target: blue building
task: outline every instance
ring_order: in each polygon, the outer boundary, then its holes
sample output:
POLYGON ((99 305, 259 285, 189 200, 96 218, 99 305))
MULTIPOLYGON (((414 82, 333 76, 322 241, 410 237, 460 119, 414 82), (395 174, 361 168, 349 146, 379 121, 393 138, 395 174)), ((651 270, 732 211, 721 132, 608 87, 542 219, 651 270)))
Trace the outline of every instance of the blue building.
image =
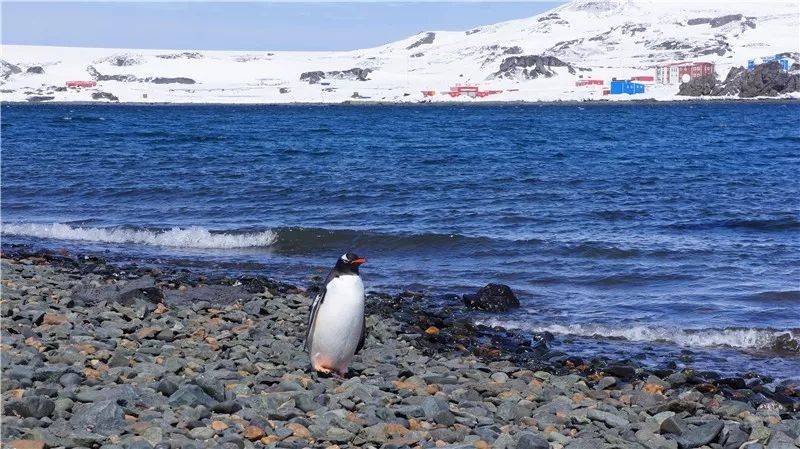
POLYGON ((782 57, 779 55, 765 57, 752 59, 748 60, 748 65, 747 67, 750 71, 754 69, 756 65, 769 62, 776 61, 780 62, 781 69, 785 71, 789 71, 790 64, 790 60, 786 57, 782 57))
POLYGON ((637 94, 645 92, 645 85, 640 83, 635 83, 628 80, 612 80, 610 84, 610 94, 614 95, 619 94, 637 94))

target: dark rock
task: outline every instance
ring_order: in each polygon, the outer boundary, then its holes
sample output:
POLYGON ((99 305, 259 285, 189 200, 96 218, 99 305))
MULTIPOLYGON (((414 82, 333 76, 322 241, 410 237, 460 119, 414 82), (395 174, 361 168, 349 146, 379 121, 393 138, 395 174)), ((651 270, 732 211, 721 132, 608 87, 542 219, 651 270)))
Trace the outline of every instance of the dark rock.
POLYGON ((489 283, 473 295, 464 295, 462 299, 465 305, 469 308, 493 312, 504 311, 519 307, 520 305, 519 301, 509 286, 502 284, 489 283))
POLYGON ((672 416, 665 419, 662 423, 660 427, 661 432, 664 433, 664 432, 669 433, 676 435, 681 435, 687 430, 687 426, 681 418, 677 416, 672 416))
POLYGON ((195 378, 194 383, 202 389, 207 394, 218 401, 225 401, 225 392, 224 385, 216 379, 208 375, 200 375, 195 378))
POLYGON ((514 449, 549 449, 549 444, 547 440, 533 433, 529 432, 522 432, 518 437, 517 443, 514 449))
POLYGON ((178 386, 175 383, 168 379, 163 379, 156 385, 156 390, 166 396, 170 396, 178 390, 178 386))
POLYGON ((624 365, 612 365, 603 369, 605 373, 621 379, 628 380, 633 379, 636 374, 636 370, 632 366, 624 365))
POLYGON ((343 71, 333 71, 325 72, 319 71, 305 72, 300 75, 300 80, 308 82, 310 84, 317 84, 323 79, 331 78, 332 79, 344 79, 360 81, 365 81, 369 80, 368 75, 374 70, 369 68, 364 69, 360 68, 353 68, 343 71))
POLYGON ((242 407, 237 402, 233 400, 229 400, 216 404, 212 407, 212 411, 216 413, 227 414, 232 414, 242 409, 242 407))
POLYGON ((62 386, 67 387, 71 387, 80 385, 83 381, 83 377, 78 374, 69 372, 64 374, 59 378, 59 382, 62 386))
POLYGON ((679 87, 678 95, 685 96, 703 96, 712 95, 716 84, 716 80, 714 76, 710 75, 711 76, 696 77, 685 83, 681 83, 679 87))
POLYGON ((173 78, 165 77, 156 77, 152 78, 147 78, 146 81, 151 83, 158 84, 194 84, 197 82, 191 78, 185 77, 171 77, 173 78))
POLYGON ((173 405, 186 405, 194 407, 194 406, 203 405, 207 407, 213 407, 217 401, 206 393, 197 385, 190 384, 182 386, 169 397, 169 403, 173 405))
POLYGON ((119 101, 118 97, 110 93, 106 92, 93 92, 91 95, 92 99, 96 100, 105 99, 111 101, 119 101))
POLYGON ((26 73, 37 74, 44 74, 44 69, 40 66, 32 66, 27 68, 26 73))
MULTIPOLYGON (((783 71, 778 61, 774 61, 758 65, 752 70, 748 70, 742 67, 732 67, 724 81, 718 83, 710 77, 703 77, 694 79, 687 83, 682 84, 679 89, 679 95, 694 96, 738 96, 742 98, 749 98, 761 96, 773 96, 800 91, 800 74, 796 73, 783 71)), ((789 336, 785 340, 796 347, 800 344, 789 336)))
POLYGON ((93 403, 76 405, 74 413, 70 420, 70 424, 73 428, 90 431, 104 435, 109 435, 117 433, 125 427, 124 412, 122 408, 113 400, 106 400, 93 403))
POLYGON ((18 66, 7 62, 7 61, 0 59, 0 76, 4 79, 8 79, 12 75, 17 74, 22 72, 22 69, 18 66))
POLYGON ((49 398, 37 396, 25 397, 17 401, 9 401, 4 406, 4 414, 9 415, 15 415, 24 418, 32 417, 33 418, 41 418, 51 416, 55 408, 55 403, 49 398))
POLYGON ((322 71, 313 71, 307 72, 302 73, 300 77, 300 81, 305 81, 310 84, 314 84, 318 83, 325 78, 325 73, 322 71))
POLYGON ((431 32, 427 32, 425 36, 410 45, 405 49, 410 50, 417 47, 418 47, 422 45, 429 44, 433 43, 435 38, 435 33, 431 32))
POLYGON ((31 102, 39 102, 50 101, 56 98, 53 96, 39 95, 35 95, 26 98, 26 101, 31 102))
POLYGON ((715 18, 710 20, 709 23, 712 28, 720 27, 731 22, 739 21, 743 18, 742 14, 730 14, 732 15, 727 15, 715 18))
POLYGON ((720 433, 724 426, 722 421, 716 420, 718 421, 712 421, 696 427, 687 430, 680 434, 677 440, 680 448, 693 448, 705 445, 714 441, 720 433))
POLYGON ((557 74, 550 68, 555 67, 567 67, 569 74, 575 74, 575 69, 571 65, 553 56, 533 55, 527 55, 523 56, 512 56, 504 59, 501 63, 498 71, 491 76, 494 78, 503 78, 514 79, 518 78, 529 79, 535 79, 541 76, 548 78, 557 74))

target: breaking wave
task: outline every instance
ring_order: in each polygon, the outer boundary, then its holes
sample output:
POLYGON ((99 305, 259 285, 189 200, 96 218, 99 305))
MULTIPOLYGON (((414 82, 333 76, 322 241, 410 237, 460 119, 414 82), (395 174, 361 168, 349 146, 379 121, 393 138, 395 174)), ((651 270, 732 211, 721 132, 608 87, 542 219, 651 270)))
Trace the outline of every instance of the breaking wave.
POLYGON ((556 334, 600 338, 620 339, 641 342, 657 342, 670 343, 685 347, 728 347, 746 350, 767 350, 800 354, 800 329, 782 330, 760 328, 685 329, 638 326, 619 328, 600 325, 585 325, 577 324, 567 325, 555 324, 543 326, 530 325, 493 319, 478 320, 478 324, 503 327, 510 329, 521 329, 536 333, 548 332, 556 334))
POLYGON ((272 245, 276 241, 277 235, 271 230, 249 233, 230 233, 214 232, 201 227, 174 228, 161 230, 150 230, 123 228, 110 228, 78 227, 60 223, 46 224, 24 223, 20 224, 3 224, 2 229, 3 234, 7 234, 61 240, 74 240, 104 243, 128 243, 170 247, 186 248, 225 249, 234 248, 263 247, 272 245))

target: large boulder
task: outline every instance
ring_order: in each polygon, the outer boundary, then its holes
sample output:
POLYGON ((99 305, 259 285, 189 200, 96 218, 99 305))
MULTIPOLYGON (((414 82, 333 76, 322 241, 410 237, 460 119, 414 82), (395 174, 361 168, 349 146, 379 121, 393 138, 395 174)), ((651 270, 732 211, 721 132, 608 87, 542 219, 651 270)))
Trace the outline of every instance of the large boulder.
POLYGON ((520 304, 518 299, 509 286, 502 284, 490 283, 480 289, 476 294, 468 295, 463 295, 462 301, 468 308, 492 312, 504 311, 519 307, 520 304))
POLYGON ((733 67, 722 82, 717 82, 713 76, 695 78, 688 82, 681 84, 678 95, 686 96, 737 96, 741 98, 749 98, 765 96, 772 97, 788 93, 800 91, 800 74, 792 70, 788 72, 782 69, 779 62, 773 61, 757 65, 752 70, 748 70, 743 67, 733 67))
POLYGON ((712 94, 716 85, 716 78, 712 75, 700 77, 693 78, 688 82, 680 84, 678 95, 685 96, 704 96, 712 94))

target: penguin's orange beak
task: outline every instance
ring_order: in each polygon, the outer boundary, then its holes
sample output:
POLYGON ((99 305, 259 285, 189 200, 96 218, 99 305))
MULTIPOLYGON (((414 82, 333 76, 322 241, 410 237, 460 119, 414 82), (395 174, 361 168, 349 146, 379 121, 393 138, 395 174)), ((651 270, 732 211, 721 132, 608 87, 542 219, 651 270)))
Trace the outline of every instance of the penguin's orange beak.
POLYGON ((366 258, 362 258, 364 257, 353 260, 351 263, 353 265, 358 266, 366 262, 366 258))

